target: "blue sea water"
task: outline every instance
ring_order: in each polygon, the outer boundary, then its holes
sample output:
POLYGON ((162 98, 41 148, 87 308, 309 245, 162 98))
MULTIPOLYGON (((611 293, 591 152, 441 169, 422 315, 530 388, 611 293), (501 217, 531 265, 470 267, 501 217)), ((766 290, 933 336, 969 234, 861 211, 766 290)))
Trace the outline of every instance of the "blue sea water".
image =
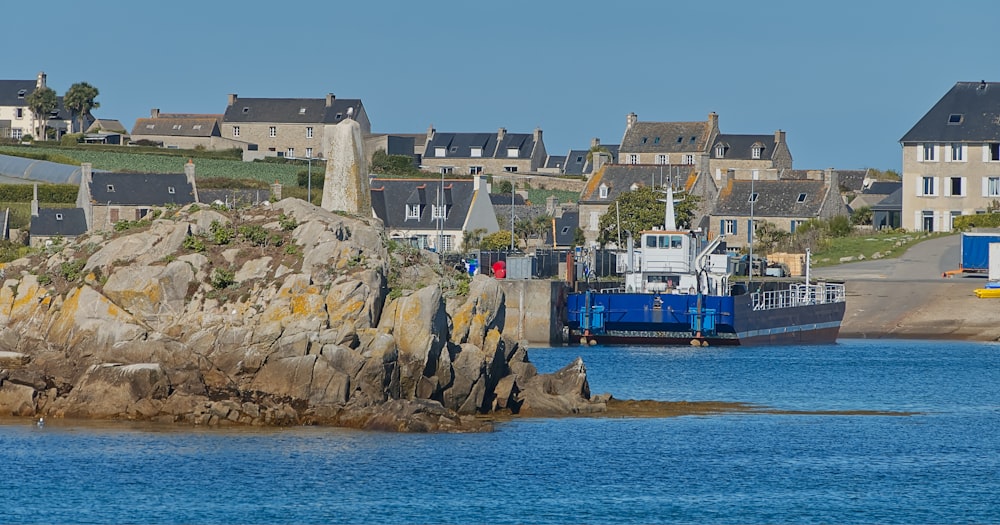
POLYGON ((554 371, 581 354, 587 365, 593 393, 612 392, 617 398, 736 401, 802 411, 872 410, 917 413, 913 415, 833 415, 737 414, 651 419, 572 418, 519 420, 499 425, 495 432, 480 434, 387 434, 327 428, 220 429, 122 424, 85 424, 54 420, 41 429, 25 419, 0 423, 0 523, 856 523, 979 523, 1000 521, 1000 344, 957 342, 843 340, 835 345, 744 348, 688 348, 580 347, 531 349, 529 355, 541 371, 554 371))

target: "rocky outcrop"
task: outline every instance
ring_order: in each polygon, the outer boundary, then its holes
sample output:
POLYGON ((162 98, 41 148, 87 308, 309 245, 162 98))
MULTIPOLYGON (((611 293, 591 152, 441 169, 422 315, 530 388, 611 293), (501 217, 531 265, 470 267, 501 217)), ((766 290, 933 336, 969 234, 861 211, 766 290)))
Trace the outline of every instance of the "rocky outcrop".
POLYGON ((503 293, 492 278, 478 276, 472 280, 437 263, 437 256, 423 252, 390 252, 380 222, 328 211, 291 198, 265 207, 228 212, 190 207, 172 211, 133 230, 91 236, 6 264, 0 304, 0 415, 137 419, 198 424, 332 424, 384 430, 425 431, 483 430, 488 424, 481 416, 495 414, 548 415, 597 412, 606 409, 605 402, 592 400, 581 360, 554 374, 538 374, 522 345, 501 335, 505 317, 503 293))

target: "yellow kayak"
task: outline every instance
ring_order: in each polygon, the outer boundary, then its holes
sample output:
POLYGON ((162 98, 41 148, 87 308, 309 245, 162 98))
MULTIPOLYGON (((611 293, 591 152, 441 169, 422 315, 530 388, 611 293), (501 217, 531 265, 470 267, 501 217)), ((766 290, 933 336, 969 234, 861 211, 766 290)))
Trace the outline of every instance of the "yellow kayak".
POLYGON ((975 290, 975 293, 978 298, 1000 298, 1000 288, 981 288, 975 290))

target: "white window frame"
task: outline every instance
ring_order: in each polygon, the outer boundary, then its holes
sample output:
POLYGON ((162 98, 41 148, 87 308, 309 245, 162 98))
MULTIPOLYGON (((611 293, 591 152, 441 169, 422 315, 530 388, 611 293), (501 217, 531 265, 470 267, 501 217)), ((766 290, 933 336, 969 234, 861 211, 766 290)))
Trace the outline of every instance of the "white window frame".
POLYGON ((945 177, 944 184, 944 196, 948 196, 965 197, 967 192, 966 177, 952 176, 954 177, 945 177), (957 180, 959 187, 959 193, 954 193, 953 187, 957 180))
POLYGON ((19 107, 15 109, 15 120, 19 120, 23 119, 24 112, 24 108, 19 107))
POLYGON ((310 126, 306 128, 306 139, 310 139, 314 138, 314 128, 310 126))
POLYGON ((269 126, 268 130, 269 136, 269 137, 274 138, 277 136, 277 130, 276 126, 269 126))
POLYGON ((472 157, 477 158, 482 157, 482 148, 478 147, 472 147, 470 150, 470 157, 472 157))
POLYGON ((420 214, 420 204, 406 204, 406 220, 414 219, 419 220, 420 214))
POLYGON ((665 154, 658 154, 656 157, 656 164, 663 165, 669 164, 669 155, 665 154))
POLYGON ((937 153, 938 146, 935 144, 921 144, 918 150, 918 161, 923 162, 936 162, 938 157, 938 151, 937 153))
POLYGON ((946 160, 950 162, 966 162, 967 156, 966 145, 958 143, 952 143, 950 146, 950 155, 946 160))
POLYGON ((469 174, 472 175, 478 175, 483 173, 483 166, 470 166, 469 169, 469 174))
POLYGON ((519 149, 517 148, 507 148, 507 157, 510 158, 518 158, 519 156, 519 149))
POLYGON ((723 235, 735 235, 736 231, 737 221, 734 219, 723 219, 723 235))
POLYGON ((608 198, 608 186, 602 183, 599 187, 599 198, 604 199, 608 198))
POLYGON ((715 150, 717 159, 718 158, 724 158, 725 154, 725 147, 721 145, 717 145, 715 150))
POLYGON ((438 241, 440 245, 438 248, 439 253, 449 252, 453 250, 453 237, 450 235, 443 235, 438 236, 438 241))
POLYGON ((628 160, 627 164, 638 164, 639 162, 639 155, 637 154, 629 154, 628 156, 628 160))
POLYGON ((447 149, 448 148, 442 147, 435 147, 434 156, 437 157, 446 157, 447 149))
POLYGON ((295 157, 295 151, 293 147, 288 147, 286 153, 286 157, 295 157))
POLYGON ((758 146, 756 146, 752 148, 752 159, 760 159, 762 154, 763 148, 758 146))
POLYGON ((918 196, 923 196, 928 197, 937 196, 937 177, 929 176, 920 176, 918 182, 918 196), (930 192, 928 192, 928 185, 930 188, 930 192))
POLYGON ((313 158, 313 149, 312 147, 308 147, 307 149, 306 147, 306 158, 313 158))
POLYGON ((514 173, 518 172, 518 167, 516 166, 504 166, 504 171, 510 173, 514 173))
POLYGON ((233 126, 233 137, 240 137, 240 126, 233 126))
POLYGON ((447 219, 447 206, 443 205, 432 205, 432 214, 431 218, 435 220, 440 219, 447 219))
POLYGON ((982 193, 984 197, 1000 197, 1000 176, 995 176, 993 177, 984 177, 982 184, 982 193))
POLYGON ((12 139, 19 140, 23 137, 23 129, 21 128, 12 128, 11 131, 11 135, 12 139))
POLYGON ((686 154, 688 155, 684 155, 683 159, 685 165, 694 165, 695 163, 693 154, 686 154))

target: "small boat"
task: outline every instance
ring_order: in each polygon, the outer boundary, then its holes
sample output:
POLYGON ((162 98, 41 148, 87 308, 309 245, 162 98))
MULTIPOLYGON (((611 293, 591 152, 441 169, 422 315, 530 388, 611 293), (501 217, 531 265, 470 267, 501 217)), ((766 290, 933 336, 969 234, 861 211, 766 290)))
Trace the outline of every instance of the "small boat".
POLYGON ((1000 288, 981 288, 973 290, 978 298, 1000 298, 1000 288))
POLYGON ((630 237, 624 267, 624 285, 611 289, 589 290, 568 294, 565 327, 571 343, 592 344, 689 344, 698 346, 815 343, 832 343, 837 338, 846 307, 845 284, 829 282, 812 282, 809 277, 809 255, 807 250, 805 281, 763 280, 749 284, 733 281, 734 260, 724 250, 723 235, 707 242, 698 231, 679 230, 674 226, 672 193, 668 188, 665 228, 641 232, 640 246, 636 250, 630 237))

